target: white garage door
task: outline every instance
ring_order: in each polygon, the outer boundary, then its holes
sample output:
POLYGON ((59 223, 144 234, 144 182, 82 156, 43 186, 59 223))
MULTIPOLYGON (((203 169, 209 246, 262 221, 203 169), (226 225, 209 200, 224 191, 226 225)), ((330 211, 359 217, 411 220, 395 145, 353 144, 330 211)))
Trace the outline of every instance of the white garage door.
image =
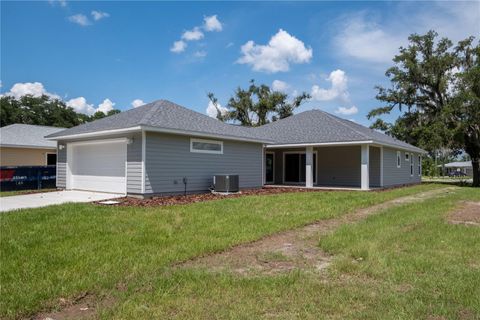
POLYGON ((126 144, 123 140, 122 142, 115 142, 86 144, 72 145, 71 154, 71 188, 74 189, 106 192, 119 193, 126 193, 126 166, 126 158, 127 148, 126 144))

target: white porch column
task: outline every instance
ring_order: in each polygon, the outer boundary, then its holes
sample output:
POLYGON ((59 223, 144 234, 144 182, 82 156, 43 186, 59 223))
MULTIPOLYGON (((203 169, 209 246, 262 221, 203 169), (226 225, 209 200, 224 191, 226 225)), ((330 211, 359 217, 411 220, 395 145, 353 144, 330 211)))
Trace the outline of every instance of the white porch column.
POLYGON ((361 189, 364 190, 369 190, 369 145, 361 145, 361 189))
POLYGON ((384 150, 382 145, 380 148, 380 187, 384 188, 384 171, 383 164, 384 150))
POLYGON ((313 174, 313 148, 313 146, 306 147, 306 187, 308 188, 312 188, 314 179, 313 174))
POLYGON ((265 185, 266 183, 266 149, 265 145, 263 145, 262 150, 262 185, 265 185))

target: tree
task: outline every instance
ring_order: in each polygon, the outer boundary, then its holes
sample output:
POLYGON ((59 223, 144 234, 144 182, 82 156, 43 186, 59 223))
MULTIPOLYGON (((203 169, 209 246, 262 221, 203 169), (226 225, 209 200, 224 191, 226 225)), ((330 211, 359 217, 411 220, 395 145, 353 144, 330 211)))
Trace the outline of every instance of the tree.
POLYGON ((259 86, 255 84, 254 80, 250 80, 250 85, 248 89, 237 88, 234 94, 229 100, 226 110, 221 109, 218 104, 218 100, 213 93, 208 93, 208 97, 217 110, 217 119, 226 122, 237 122, 244 126, 260 126, 273 121, 293 115, 293 111, 301 105, 305 101, 311 96, 304 92, 300 95, 293 98, 291 102, 288 101, 288 95, 281 92, 271 90, 269 86, 263 84, 259 86))
POLYGON ((113 115, 121 112, 120 110, 114 109, 109 111, 108 111, 106 115, 104 112, 100 111, 95 112, 91 117, 90 115, 89 121, 92 121, 104 118, 105 117, 113 115))
POLYGON ((388 114, 396 108, 403 113, 392 125, 379 119, 371 127, 382 130, 391 135, 421 147, 436 155, 439 150, 448 150, 457 155, 463 150, 471 156, 473 168, 473 186, 480 187, 479 163, 480 159, 480 76, 479 65, 480 47, 478 43, 475 47, 473 37, 459 42, 457 46, 453 48, 453 44, 448 38, 437 39, 438 33, 431 31, 424 35, 413 34, 409 38, 409 46, 400 48, 400 52, 393 60, 395 65, 387 70, 386 75, 391 83, 391 88, 377 87, 378 93, 376 98, 386 104, 384 106, 374 109, 367 115, 369 119, 388 114))
POLYGON ((87 122, 102 118, 120 112, 119 110, 112 110, 106 115, 102 112, 98 112, 91 116, 76 112, 73 108, 67 106, 63 100, 55 99, 45 95, 39 97, 35 97, 31 95, 27 95, 17 98, 10 96, 0 96, 0 127, 16 123, 61 127, 69 128, 87 122))

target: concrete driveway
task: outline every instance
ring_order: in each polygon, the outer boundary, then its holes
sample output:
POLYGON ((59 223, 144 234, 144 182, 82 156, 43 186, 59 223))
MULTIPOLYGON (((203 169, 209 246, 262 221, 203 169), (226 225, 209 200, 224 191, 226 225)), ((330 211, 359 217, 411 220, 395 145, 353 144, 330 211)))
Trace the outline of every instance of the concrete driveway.
POLYGON ((106 200, 125 196, 124 195, 84 191, 56 191, 54 192, 39 193, 33 194, 4 197, 0 197, 0 212, 8 211, 27 208, 34 208, 70 202, 89 202, 106 200))

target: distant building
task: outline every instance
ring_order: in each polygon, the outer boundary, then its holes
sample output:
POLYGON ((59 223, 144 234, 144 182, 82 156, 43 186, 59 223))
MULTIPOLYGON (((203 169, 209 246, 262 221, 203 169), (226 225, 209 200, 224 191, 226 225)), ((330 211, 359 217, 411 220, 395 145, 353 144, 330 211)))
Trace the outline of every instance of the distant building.
POLYGON ((21 124, 13 124, 0 128, 0 166, 33 166, 56 165, 57 157, 56 142, 45 139, 44 136, 64 130, 66 128, 21 124))
MULTIPOLYGON (((444 175, 449 175, 454 173, 455 172, 461 172, 467 175, 468 176, 473 177, 472 162, 470 161, 463 161, 459 162, 451 162, 444 165, 445 170, 444 175)), ((442 164, 437 167, 442 167, 442 164)))

